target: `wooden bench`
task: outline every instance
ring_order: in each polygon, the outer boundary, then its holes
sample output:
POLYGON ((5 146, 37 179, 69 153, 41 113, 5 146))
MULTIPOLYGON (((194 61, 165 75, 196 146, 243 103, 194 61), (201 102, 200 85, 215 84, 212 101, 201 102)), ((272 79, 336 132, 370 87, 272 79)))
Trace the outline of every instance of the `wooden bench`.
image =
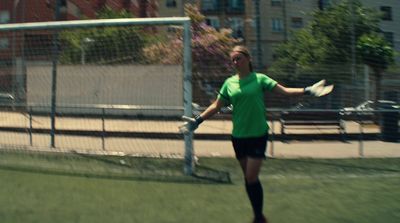
POLYGON ((316 129, 314 128, 323 129, 335 129, 339 130, 339 133, 343 135, 345 132, 345 124, 340 115, 339 112, 329 111, 323 111, 318 112, 312 111, 283 111, 280 116, 281 132, 283 136, 285 133, 285 129, 316 129))

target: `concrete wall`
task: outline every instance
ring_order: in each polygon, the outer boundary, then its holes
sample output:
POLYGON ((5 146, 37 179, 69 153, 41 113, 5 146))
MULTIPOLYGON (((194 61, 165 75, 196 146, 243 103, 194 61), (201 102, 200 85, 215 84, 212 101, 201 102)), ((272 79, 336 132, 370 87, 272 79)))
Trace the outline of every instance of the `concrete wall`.
MULTIPOLYGON (((101 109, 86 109, 87 107, 100 106, 122 105, 133 106, 183 106, 183 81, 182 66, 134 65, 118 65, 114 66, 110 65, 59 65, 57 69, 57 112, 78 114, 95 113, 101 112, 101 109), (76 108, 61 108, 67 106, 76 108)), ((27 65, 27 101, 28 105, 36 105, 45 106, 40 111, 50 111, 51 99, 52 68, 50 64, 47 65, 27 65)), ((120 114, 167 115, 177 115, 181 113, 176 111, 135 110, 123 109, 115 110, 107 109, 107 114, 114 113, 120 114)))

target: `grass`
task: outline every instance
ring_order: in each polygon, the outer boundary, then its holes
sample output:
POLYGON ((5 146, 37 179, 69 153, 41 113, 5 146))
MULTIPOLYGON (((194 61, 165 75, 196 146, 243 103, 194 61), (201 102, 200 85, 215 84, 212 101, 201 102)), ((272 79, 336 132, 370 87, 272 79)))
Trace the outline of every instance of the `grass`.
MULTIPOLYGON (((35 155, 17 152, 0 152, 0 223, 35 222, 86 222, 150 222, 216 222, 220 223, 249 222, 251 218, 251 209, 244 190, 240 169, 234 159, 224 158, 201 158, 198 169, 201 177, 188 177, 181 174, 182 160, 172 159, 124 158, 124 165, 120 163, 121 157, 112 157, 62 156, 51 154, 35 155), (230 182, 214 180, 227 171, 230 175, 230 182)), ((295 159, 291 160, 277 159, 268 159, 264 164, 260 178, 264 186, 265 206, 264 210, 271 222, 325 222, 372 222, 398 222, 400 218, 400 159, 351 159, 329 160, 295 159)))

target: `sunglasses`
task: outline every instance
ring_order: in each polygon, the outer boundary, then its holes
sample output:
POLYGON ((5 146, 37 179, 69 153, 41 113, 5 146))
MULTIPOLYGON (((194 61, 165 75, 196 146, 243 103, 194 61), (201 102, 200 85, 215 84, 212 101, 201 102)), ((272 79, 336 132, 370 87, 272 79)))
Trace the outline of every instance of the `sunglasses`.
POLYGON ((232 57, 232 62, 234 62, 234 63, 239 61, 244 57, 242 56, 237 56, 233 58, 232 57))
POLYGON ((235 51, 240 53, 242 54, 237 56, 233 58, 232 57, 232 62, 237 62, 243 58, 244 57, 249 57, 249 54, 245 52, 241 51, 235 51))

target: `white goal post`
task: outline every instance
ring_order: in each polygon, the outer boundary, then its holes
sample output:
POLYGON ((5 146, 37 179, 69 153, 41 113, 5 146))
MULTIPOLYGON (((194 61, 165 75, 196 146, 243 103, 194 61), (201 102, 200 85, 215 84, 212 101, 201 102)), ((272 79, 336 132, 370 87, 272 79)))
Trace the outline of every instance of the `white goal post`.
MULTIPOLYGON (((51 138, 50 147, 55 148, 56 122, 57 113, 61 108, 63 103, 59 100, 60 93, 58 88, 60 84, 57 80, 62 81, 58 75, 58 65, 60 60, 58 51, 59 37, 60 32, 67 30, 84 30, 93 28, 120 27, 135 27, 140 26, 142 30, 147 27, 160 26, 166 27, 170 26, 177 27, 182 36, 182 59, 181 63, 183 76, 182 79, 182 105, 171 105, 171 109, 182 108, 184 116, 192 116, 192 86, 191 23, 190 18, 186 17, 167 17, 163 18, 136 18, 87 20, 63 21, 28 23, 10 24, 0 24, 0 38, 7 38, 9 43, 8 49, 0 53, 0 59, 9 58, 12 62, 12 68, 5 67, 11 71, 12 87, 11 92, 17 95, 15 105, 22 105, 31 109, 32 104, 25 98, 19 95, 18 91, 26 91, 26 89, 19 89, 17 75, 20 62, 17 57, 21 55, 25 57, 45 57, 51 71, 48 86, 44 87, 49 89, 49 100, 45 103, 49 109, 49 114, 51 118, 50 133, 51 138), (48 33, 49 39, 34 39, 38 42, 26 43, 27 33, 39 31, 48 33), (47 54, 35 55, 36 51, 35 44, 39 43, 48 47, 47 54), (21 47, 19 37, 24 36, 23 40, 25 45, 21 47), (32 49, 27 52, 27 44, 32 44, 32 49)), ((104 58, 98 59, 93 56, 91 64, 87 59, 89 50, 84 47, 83 42, 87 45, 93 44, 91 38, 83 38, 79 49, 71 58, 67 59, 68 63, 79 63, 80 67, 97 66, 105 66, 108 62, 98 65, 98 61, 104 62, 104 58)), ((106 103, 102 102, 96 104, 98 108, 106 109, 119 108, 135 109, 138 107, 143 110, 161 110, 168 105, 158 106, 154 104, 146 105, 125 104, 121 103, 116 104, 112 103, 112 97, 105 98, 106 103)), ((184 170, 186 174, 192 174, 194 170, 193 138, 193 134, 184 135, 184 157, 185 163, 184 170)), ((120 60, 112 62, 114 66, 120 66, 127 65, 120 61, 124 61, 128 56, 124 55, 117 59, 120 60)), ((85 107, 88 103, 82 99, 79 103, 69 103, 68 106, 79 104, 85 107)), ((139 65, 135 62, 135 69, 141 69, 139 65)), ((77 69, 67 72, 76 74, 77 69)), ((152 40, 155 45, 159 40, 152 40)), ((154 64, 154 66, 164 66, 161 64, 154 64)), ((76 81, 72 86, 77 84, 81 81, 76 81)), ((131 52, 132 57, 138 56, 131 52)), ((158 32, 151 29, 149 32, 158 32)), ((24 59, 21 63, 27 63, 24 59)), ((107 47, 112 43, 107 43, 107 47)), ((130 55, 127 60, 131 60, 130 55)), ((70 91, 75 91, 75 89, 70 89, 70 91)), ((41 70, 36 67, 35 70, 41 70)), ((64 81, 68 81, 67 77, 64 81)))

